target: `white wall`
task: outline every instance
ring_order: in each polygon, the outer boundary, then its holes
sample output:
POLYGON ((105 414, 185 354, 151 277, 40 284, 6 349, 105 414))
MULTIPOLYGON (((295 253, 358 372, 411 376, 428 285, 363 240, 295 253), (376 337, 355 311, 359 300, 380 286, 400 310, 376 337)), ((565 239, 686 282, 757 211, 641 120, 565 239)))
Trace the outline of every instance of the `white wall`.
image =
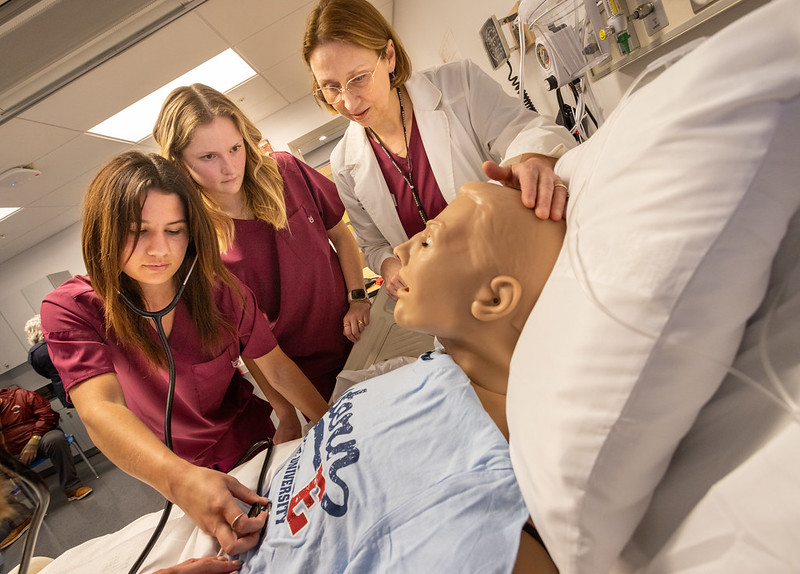
MULTIPOLYGON (((0 300, 18 291, 24 286, 29 285, 53 273, 66 270, 73 274, 85 274, 85 268, 81 255, 80 238, 81 224, 77 223, 38 244, 21 254, 0 264, 0 300)), ((35 373, 29 365, 25 363, 0 375, 0 388, 14 386, 34 390, 49 383, 49 381, 35 373)))
MULTIPOLYGON (((507 78, 507 69, 505 65, 497 71, 492 70, 479 37, 480 26, 493 14, 500 19, 511 12, 515 2, 507 0, 397 0, 394 4, 393 23, 412 59, 415 69, 419 70, 441 64, 448 55, 455 54, 455 58, 469 58, 495 78, 510 93, 515 93, 507 78)), ((658 48, 638 61, 591 84, 597 102, 605 116, 611 112, 633 80, 648 63, 657 57, 694 38, 711 34, 765 1, 749 0, 733 7, 684 34, 670 44, 658 48)), ((543 86, 544 75, 533 59, 533 51, 526 53, 525 87, 539 112, 553 117, 557 108, 555 95, 546 91, 543 86)), ((517 74, 520 53, 514 52, 512 56, 512 66, 517 74)))
POLYGON ((85 269, 81 253, 80 240, 81 224, 76 223, 48 239, 36 245, 25 252, 8 260, 0 265, 0 299, 14 291, 19 291, 21 287, 33 283, 49 274, 66 270, 74 274, 85 274, 85 269))

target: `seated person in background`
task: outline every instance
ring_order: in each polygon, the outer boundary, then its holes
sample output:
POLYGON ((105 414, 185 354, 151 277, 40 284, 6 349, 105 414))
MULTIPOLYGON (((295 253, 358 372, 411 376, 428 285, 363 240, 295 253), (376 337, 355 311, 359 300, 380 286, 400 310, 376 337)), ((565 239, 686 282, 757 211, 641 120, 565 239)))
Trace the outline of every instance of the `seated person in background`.
POLYGON ((563 221, 541 220, 521 203, 519 191, 486 183, 467 183, 458 197, 419 233, 394 250, 402 264, 395 319, 402 327, 436 335, 445 348, 424 354, 416 362, 348 389, 311 431, 274 477, 267 496, 274 502, 264 539, 245 562, 242 572, 371 572, 400 570, 426 572, 555 572, 545 550, 522 528, 528 518, 510 462, 505 413, 505 395, 510 361, 518 336, 556 261, 566 229, 563 221))
POLYGON ((50 459, 58 473, 61 488, 70 501, 79 500, 91 494, 92 489, 81 484, 75 468, 70 447, 62 430, 58 428, 59 414, 53 411, 48 401, 35 392, 17 388, 0 389, 0 434, 3 448, 12 455, 17 457, 23 464, 28 465, 39 457, 46 457, 50 459))
POLYGON ((25 330, 28 342, 31 346, 28 353, 28 362, 35 371, 43 377, 50 379, 53 390, 64 407, 72 407, 68 402, 61 378, 50 357, 41 327, 41 317, 38 313, 28 320, 25 325, 25 330))

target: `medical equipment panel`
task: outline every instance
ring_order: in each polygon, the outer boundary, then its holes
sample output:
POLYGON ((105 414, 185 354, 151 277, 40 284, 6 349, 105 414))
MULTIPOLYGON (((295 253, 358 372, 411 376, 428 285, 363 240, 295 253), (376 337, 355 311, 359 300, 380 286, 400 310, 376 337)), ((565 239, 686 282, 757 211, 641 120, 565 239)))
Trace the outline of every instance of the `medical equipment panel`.
MULTIPOLYGON (((588 72, 593 80, 622 68, 727 10, 745 12, 765 3, 765 0, 523 0, 513 7, 519 16, 509 25, 513 29, 518 28, 520 21, 536 37, 533 45, 537 62, 544 72, 548 91, 567 84, 588 72)), ((512 50, 520 44, 516 42, 512 50)))
POLYGON ((734 8, 743 12, 752 9, 765 2, 757 0, 603 0, 597 3, 605 24, 600 32, 616 44, 618 49, 612 50, 610 59, 591 68, 591 78, 596 79, 622 68, 644 56, 660 46, 668 43, 703 23, 729 9, 734 8))

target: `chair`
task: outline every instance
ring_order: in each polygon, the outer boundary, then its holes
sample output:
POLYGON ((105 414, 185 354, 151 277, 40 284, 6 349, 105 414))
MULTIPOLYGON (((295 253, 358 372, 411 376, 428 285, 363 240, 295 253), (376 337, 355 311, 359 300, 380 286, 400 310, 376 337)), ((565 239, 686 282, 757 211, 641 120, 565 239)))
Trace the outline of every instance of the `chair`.
POLYGON ((34 548, 50 501, 50 493, 47 485, 38 474, 23 464, 3 449, 0 449, 0 468, 3 472, 14 484, 18 484, 27 497, 34 505, 33 513, 29 529, 26 534, 19 570, 20 574, 28 574, 29 569, 32 565, 34 548))
MULTIPOLYGON (((75 438, 72 434, 66 434, 60 426, 56 427, 64 434, 69 444, 77 449, 78 453, 97 479, 99 475, 96 470, 86 456, 82 448, 75 438)), ((46 457, 40 457, 32 461, 28 466, 29 468, 33 468, 44 462, 50 460, 46 457)))

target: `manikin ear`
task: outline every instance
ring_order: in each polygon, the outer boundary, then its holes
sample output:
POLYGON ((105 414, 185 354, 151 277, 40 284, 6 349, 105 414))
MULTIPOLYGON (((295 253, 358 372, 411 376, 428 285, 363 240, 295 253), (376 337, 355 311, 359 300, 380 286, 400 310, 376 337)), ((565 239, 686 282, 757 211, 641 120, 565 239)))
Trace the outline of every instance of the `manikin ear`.
POLYGON ((472 316, 481 321, 493 321, 504 317, 513 312, 517 307, 522 295, 522 286, 516 278, 504 274, 493 278, 488 284, 481 287, 471 306, 472 316))

